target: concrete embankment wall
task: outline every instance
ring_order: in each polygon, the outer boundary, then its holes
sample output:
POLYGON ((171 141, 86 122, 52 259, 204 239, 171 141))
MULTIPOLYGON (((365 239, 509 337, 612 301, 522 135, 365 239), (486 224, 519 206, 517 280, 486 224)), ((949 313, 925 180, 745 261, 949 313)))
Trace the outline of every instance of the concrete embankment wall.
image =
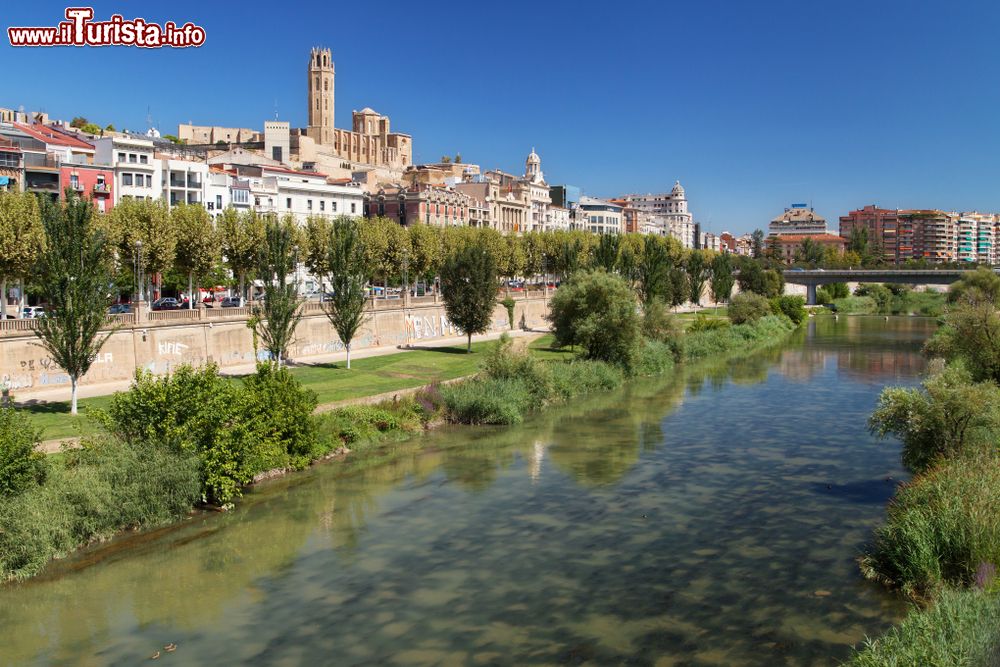
MULTIPOLYGON (((211 309, 155 313, 144 312, 124 317, 126 324, 111 335, 81 385, 96 385, 130 380, 138 367, 161 375, 182 364, 200 365, 213 361, 223 369, 249 365, 267 358, 267 351, 254 352, 253 335, 247 324, 247 309, 211 309)), ((461 335, 448 320, 442 303, 414 303, 404 309, 398 302, 377 302, 369 312, 368 320, 353 341, 352 350, 423 343, 461 335)), ((0 321, 17 329, 0 329, 0 382, 5 382, 21 401, 33 392, 69 386, 69 378, 50 358, 30 329, 31 321, 0 321)), ((343 351, 344 346, 317 303, 310 303, 296 331, 295 340, 289 351, 289 359, 299 361, 343 351)), ((547 300, 540 295, 515 299, 514 328, 541 328, 546 326, 547 300)), ((494 311, 490 331, 499 332, 510 328, 506 309, 498 304, 494 311)))

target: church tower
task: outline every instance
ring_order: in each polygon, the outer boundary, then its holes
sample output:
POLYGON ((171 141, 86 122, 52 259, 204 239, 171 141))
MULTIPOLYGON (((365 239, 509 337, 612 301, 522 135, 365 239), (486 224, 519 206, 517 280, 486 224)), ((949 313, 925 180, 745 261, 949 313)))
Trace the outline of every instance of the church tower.
POLYGON ((332 145, 334 133, 334 85, 335 71, 330 49, 313 47, 311 51, 308 69, 308 122, 307 135, 322 145, 332 145))

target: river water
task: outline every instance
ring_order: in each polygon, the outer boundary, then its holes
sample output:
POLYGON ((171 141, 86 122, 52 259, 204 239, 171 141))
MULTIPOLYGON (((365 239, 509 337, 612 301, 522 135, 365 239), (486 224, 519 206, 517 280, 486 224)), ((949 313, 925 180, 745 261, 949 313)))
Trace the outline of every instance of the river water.
POLYGON ((832 665, 849 655, 851 646, 897 622, 907 609, 896 597, 860 578, 855 561, 901 477, 898 444, 874 441, 864 424, 884 384, 914 384, 924 367, 918 348, 935 326, 933 320, 843 317, 813 319, 784 346, 748 358, 687 369, 671 380, 633 382, 627 389, 538 414, 519 427, 498 429, 449 427, 386 449, 383 463, 329 464, 259 486, 230 514, 200 514, 178 526, 124 538, 58 563, 32 582, 0 588, 0 664, 133 665, 161 651, 157 664, 401 665, 575 664, 734 665, 832 665))

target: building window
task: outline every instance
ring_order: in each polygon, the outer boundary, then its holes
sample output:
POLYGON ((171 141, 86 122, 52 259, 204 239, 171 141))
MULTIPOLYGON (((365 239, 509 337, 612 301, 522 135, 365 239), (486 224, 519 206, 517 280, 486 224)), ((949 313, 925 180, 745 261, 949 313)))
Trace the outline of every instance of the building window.
POLYGON ((122 185, 125 186, 133 186, 133 178, 132 174, 128 173, 124 173, 121 175, 122 185))
MULTIPOLYGON (((254 201, 254 205, 257 207, 261 206, 260 205, 260 198, 255 196, 254 201)), ((237 201, 239 198, 235 194, 239 191, 234 191, 234 201, 237 201)))
POLYGON ((75 189, 79 189, 79 180, 78 176, 74 174, 75 175, 71 175, 70 182, 72 188, 75 189))
POLYGON ((147 174, 145 177, 145 181, 146 187, 152 187, 152 176, 147 174))
POLYGON ((222 209, 222 195, 216 195, 216 208, 218 209, 222 209))
POLYGON ((125 162, 126 160, 126 154, 122 152, 118 152, 118 161, 121 162, 125 162))
POLYGON ((312 211, 312 200, 310 199, 308 200, 307 201, 307 209, 308 211, 312 211))
POLYGON ((144 154, 140 154, 142 155, 139 155, 139 163, 144 164, 148 164, 148 156, 144 154))
POLYGON ((128 157, 128 162, 131 163, 136 163, 137 161, 137 155, 133 153, 130 153, 128 157))
POLYGON ((333 212, 337 212, 337 203, 338 202, 334 201, 332 202, 331 203, 331 211, 333 212))
POLYGON ((289 198, 286 198, 286 208, 290 210, 292 207, 292 200, 289 196, 289 198))
POLYGON ((355 203, 351 203, 351 214, 356 213, 356 205, 355 203))
POLYGON ((326 211, 325 210, 325 202, 324 200, 320 200, 319 205, 319 210, 322 212, 326 211))

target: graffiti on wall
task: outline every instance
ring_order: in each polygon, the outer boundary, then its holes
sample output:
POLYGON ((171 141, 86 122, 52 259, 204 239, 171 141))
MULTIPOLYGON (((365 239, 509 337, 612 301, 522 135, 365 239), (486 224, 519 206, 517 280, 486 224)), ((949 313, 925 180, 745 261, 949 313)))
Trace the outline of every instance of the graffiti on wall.
POLYGON ((440 337, 448 335, 458 335, 458 331, 445 315, 420 315, 408 314, 405 318, 405 331, 407 340, 417 340, 440 337))

